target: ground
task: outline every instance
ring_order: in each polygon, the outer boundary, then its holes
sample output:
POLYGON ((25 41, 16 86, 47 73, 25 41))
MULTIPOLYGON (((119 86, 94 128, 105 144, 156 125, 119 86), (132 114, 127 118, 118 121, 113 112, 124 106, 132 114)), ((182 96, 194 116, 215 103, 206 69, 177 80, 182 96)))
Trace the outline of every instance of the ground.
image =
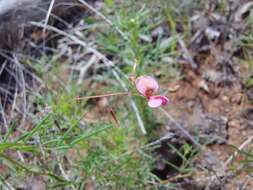
MULTIPOLYGON (((89 12, 78 25, 66 30, 62 33, 51 28, 46 28, 62 35, 52 52, 32 59, 26 56, 18 57, 20 63, 37 77, 32 84, 28 81, 29 87, 21 93, 16 93, 15 103, 11 103, 6 108, 0 145, 0 187, 8 189, 169 189, 195 190, 234 189, 248 190, 253 189, 252 176, 253 147, 252 114, 252 59, 252 2, 248 1, 183 1, 165 1, 161 0, 149 1, 117 1, 105 0, 104 2, 98 1, 92 5, 95 9, 88 8, 89 12), (160 110, 147 107, 146 99, 139 95, 134 84, 134 79, 142 74, 155 77, 160 86, 159 93, 167 96, 171 102, 160 110), (179 128, 183 127, 194 138, 194 142, 179 128), (113 95, 127 90, 128 94, 113 95), (143 135, 142 122, 147 133, 143 135), (76 99, 83 96, 82 100, 76 99)), ((39 31, 33 31, 32 37, 45 38, 39 31)))

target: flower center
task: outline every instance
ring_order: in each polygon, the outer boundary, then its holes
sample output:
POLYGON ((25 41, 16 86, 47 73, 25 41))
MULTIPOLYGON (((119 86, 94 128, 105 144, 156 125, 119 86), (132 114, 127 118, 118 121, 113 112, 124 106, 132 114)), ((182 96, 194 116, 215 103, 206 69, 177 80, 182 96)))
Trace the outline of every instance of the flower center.
POLYGON ((149 97, 153 95, 154 90, 150 88, 149 88, 145 91, 145 95, 149 100, 149 97))

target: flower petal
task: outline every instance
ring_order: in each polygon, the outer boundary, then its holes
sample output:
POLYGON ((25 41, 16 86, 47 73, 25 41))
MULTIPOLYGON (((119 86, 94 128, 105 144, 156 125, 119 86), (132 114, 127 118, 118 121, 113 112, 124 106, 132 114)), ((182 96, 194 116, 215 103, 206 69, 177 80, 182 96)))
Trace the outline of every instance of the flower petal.
POLYGON ((152 108, 156 108, 161 106, 166 105, 168 104, 169 100, 166 96, 162 96, 158 95, 159 96, 151 96, 148 101, 148 106, 152 108))
POLYGON ((149 99, 148 102, 148 106, 152 108, 156 108, 161 106, 162 104, 162 99, 149 99))
POLYGON ((143 95, 149 98, 150 96, 158 91, 159 86, 157 82, 153 77, 147 76, 142 76, 138 77, 135 81, 135 84, 138 91, 143 95))

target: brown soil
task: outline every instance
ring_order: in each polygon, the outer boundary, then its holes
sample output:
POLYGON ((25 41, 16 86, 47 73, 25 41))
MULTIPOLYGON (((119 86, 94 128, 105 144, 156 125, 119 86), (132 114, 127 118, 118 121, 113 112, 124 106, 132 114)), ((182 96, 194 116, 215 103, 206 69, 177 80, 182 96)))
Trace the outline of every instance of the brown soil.
MULTIPOLYGON (((225 138, 223 143, 212 143, 208 145, 208 149, 215 153, 215 154, 221 163, 225 163, 228 158, 237 150, 231 146, 238 147, 252 135, 253 131, 249 126, 248 121, 245 117, 246 110, 249 110, 252 106, 244 88, 242 79, 239 79, 230 84, 226 84, 211 82, 204 78, 204 73, 207 71, 217 71, 217 66, 212 56, 207 56, 202 64, 196 71, 193 70, 187 66, 183 69, 183 79, 176 81, 174 81, 167 86, 168 89, 178 88, 174 91, 169 93, 168 95, 171 99, 172 105, 167 107, 167 111, 181 124, 190 131, 195 131, 197 126, 197 130, 206 132, 204 128, 207 127, 210 132, 210 128, 217 127, 216 125, 205 125, 201 123, 205 123, 204 118, 200 115, 211 114, 226 118, 226 127, 219 129, 222 131, 214 131, 211 135, 223 136, 225 138)), ((238 170, 226 184, 226 189, 237 189, 241 186, 246 183, 249 176, 242 170, 238 170)), ((239 167, 240 161, 242 161, 243 157, 242 155, 238 155, 234 161, 228 165, 228 168, 235 167, 239 167)), ((200 178, 200 174, 196 174, 196 181, 204 176, 210 176, 210 171, 204 174, 200 169, 201 176, 200 178)), ((240 76, 248 76, 247 69, 241 68, 240 76)), ((250 181, 244 189, 253 189, 253 183, 250 181)), ((199 155, 198 160, 203 161, 203 157, 199 155)), ((210 139, 203 139, 203 142, 210 139)), ((220 126, 219 123, 216 124, 220 126)))

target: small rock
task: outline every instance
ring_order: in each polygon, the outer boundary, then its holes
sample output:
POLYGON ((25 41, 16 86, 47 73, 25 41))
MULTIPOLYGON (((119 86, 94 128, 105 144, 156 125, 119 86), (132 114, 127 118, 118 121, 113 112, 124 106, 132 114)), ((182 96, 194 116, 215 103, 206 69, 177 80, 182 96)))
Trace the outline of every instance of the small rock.
POLYGON ((239 120, 232 120, 228 122, 228 127, 231 128, 236 128, 240 127, 240 123, 239 120))
POLYGON ((201 80, 198 84, 199 88, 204 90, 204 91, 208 93, 209 92, 209 88, 205 80, 201 80))
POLYGON ((228 102, 229 98, 226 96, 222 96, 221 98, 224 102, 228 102))
POLYGON ((216 172, 214 173, 223 174, 224 176, 224 171, 222 162, 220 161, 218 157, 219 155, 216 153, 210 152, 212 151, 209 151, 205 152, 203 156, 205 158, 202 161, 202 166, 203 166, 208 169, 212 169, 211 170, 216 172))
POLYGON ((233 103, 240 104, 242 100, 243 96, 243 94, 242 93, 238 93, 236 94, 230 98, 231 103, 233 103))
POLYGON ((205 31, 205 34, 209 40, 210 41, 214 42, 217 41, 221 34, 221 32, 216 29, 209 27, 207 27, 205 31))
MULTIPOLYGON (((194 117, 190 118, 184 117, 183 116, 179 119, 180 123, 183 127, 188 129, 190 133, 194 135, 198 135, 198 136, 200 143, 207 143, 212 144, 216 143, 219 144, 223 144, 227 142, 228 135, 227 126, 228 119, 224 116, 212 113, 206 113, 196 112, 195 114, 194 112, 194 117)), ((173 123, 169 122, 169 127, 170 125, 171 130, 176 131, 178 135, 182 138, 183 137, 179 135, 180 132, 173 123)))

